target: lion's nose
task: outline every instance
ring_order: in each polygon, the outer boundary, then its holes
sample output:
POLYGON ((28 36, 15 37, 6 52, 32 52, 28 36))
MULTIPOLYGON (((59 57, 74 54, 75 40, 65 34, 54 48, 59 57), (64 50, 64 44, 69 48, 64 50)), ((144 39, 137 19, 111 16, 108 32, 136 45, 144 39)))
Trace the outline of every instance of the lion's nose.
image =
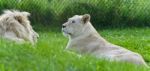
POLYGON ((62 24, 62 28, 65 28, 67 26, 63 25, 62 24))

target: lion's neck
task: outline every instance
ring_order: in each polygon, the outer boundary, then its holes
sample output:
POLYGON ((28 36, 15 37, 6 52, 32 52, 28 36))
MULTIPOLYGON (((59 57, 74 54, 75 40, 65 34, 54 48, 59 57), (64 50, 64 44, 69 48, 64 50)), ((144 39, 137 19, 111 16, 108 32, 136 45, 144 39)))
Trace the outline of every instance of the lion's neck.
POLYGON ((99 35, 96 30, 90 22, 88 22, 83 30, 83 32, 81 33, 89 35, 94 33, 95 34, 99 35))

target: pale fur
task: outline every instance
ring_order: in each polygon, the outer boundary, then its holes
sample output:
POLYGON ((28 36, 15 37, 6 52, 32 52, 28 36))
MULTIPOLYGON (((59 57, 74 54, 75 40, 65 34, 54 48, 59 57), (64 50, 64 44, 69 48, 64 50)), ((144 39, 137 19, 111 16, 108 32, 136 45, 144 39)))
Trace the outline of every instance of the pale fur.
POLYGON ((63 33, 69 37, 69 41, 67 45, 66 49, 73 50, 78 53, 83 54, 89 54, 97 57, 98 58, 104 58, 109 60, 118 61, 127 62, 136 64, 140 65, 144 65, 147 66, 146 62, 144 60, 140 54, 136 53, 119 46, 112 44, 107 41, 102 37, 99 34, 92 25, 88 19, 87 22, 84 23, 82 19, 83 19, 84 16, 89 16, 88 18, 90 19, 90 15, 76 15, 71 18, 69 18, 67 22, 63 24, 63 28, 62 29, 63 33), (72 23, 72 21, 75 21, 75 23, 72 23))
POLYGON ((28 20, 28 16, 30 16, 30 13, 26 12, 22 12, 15 10, 5 10, 4 12, 0 17, 0 35, 3 39, 4 38, 15 41, 19 43, 21 43, 26 42, 26 41, 31 43, 33 44, 37 42, 37 38, 39 37, 38 33, 35 32, 30 24, 30 21, 28 20))

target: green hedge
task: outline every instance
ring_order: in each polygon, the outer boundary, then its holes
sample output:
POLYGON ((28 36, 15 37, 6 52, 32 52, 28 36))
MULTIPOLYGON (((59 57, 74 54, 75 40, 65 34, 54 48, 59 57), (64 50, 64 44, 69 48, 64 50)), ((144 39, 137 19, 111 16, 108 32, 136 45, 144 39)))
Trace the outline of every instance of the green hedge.
POLYGON ((69 5, 69 6, 65 8, 64 12, 62 13, 60 17, 62 18, 61 22, 62 21, 68 18, 73 16, 74 15, 78 15, 87 14, 85 13, 91 14, 91 21, 95 27, 100 28, 107 28, 112 27, 110 28, 123 27, 141 27, 150 26, 150 22, 149 18, 150 20, 149 14, 150 16, 150 12, 146 14, 145 14, 149 7, 145 7, 148 5, 143 6, 143 9, 140 5, 139 7, 140 3, 140 1, 138 2, 134 1, 132 2, 128 2, 127 4, 127 1, 121 0, 111 0, 113 1, 107 0, 108 1, 104 0, 100 0, 102 1, 96 1, 98 2, 94 4, 89 2, 90 3, 78 2, 74 3, 73 5, 69 5), (140 9, 137 9, 138 8, 140 9))
POLYGON ((55 19, 56 19, 55 14, 52 9, 49 8, 50 4, 49 6, 50 0, 21 0, 23 1, 15 0, 7 0, 3 1, 5 0, 0 0, 0 8, 1 14, 3 10, 8 9, 15 9, 17 10, 30 12, 31 14, 30 20, 31 20, 33 24, 40 24, 38 23, 43 24, 48 24, 46 25, 52 24, 55 19))
POLYGON ((148 0, 60 0, 62 1, 58 0, 0 0, 0 11, 2 14, 2 10, 7 9, 17 9, 23 11, 27 11, 31 13, 31 15, 30 19, 33 24, 44 24, 54 26, 59 25, 59 26, 70 17, 71 17, 78 14, 79 15, 84 14, 86 13, 91 14, 91 20, 94 26, 99 29, 102 28, 106 28, 115 27, 113 28, 120 27, 141 27, 150 26, 150 6, 149 8, 150 1, 148 0), (54 25, 51 25, 52 24, 54 25))

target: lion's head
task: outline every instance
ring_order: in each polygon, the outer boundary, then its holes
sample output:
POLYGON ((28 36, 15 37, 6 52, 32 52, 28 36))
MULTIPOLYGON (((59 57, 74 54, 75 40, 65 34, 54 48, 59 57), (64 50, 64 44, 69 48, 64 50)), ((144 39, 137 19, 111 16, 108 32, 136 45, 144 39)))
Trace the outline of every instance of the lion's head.
POLYGON ((28 20, 28 16, 30 16, 30 13, 26 12, 22 12, 15 10, 6 10, 5 9, 4 14, 1 15, 0 20, 0 29, 3 31, 0 31, 1 35, 2 36, 6 38, 11 39, 15 41, 21 40, 26 41, 30 41, 28 42, 34 43, 36 42, 38 37, 40 36, 35 32, 30 24, 30 21, 28 20))
POLYGON ((62 25, 62 32, 63 32, 65 36, 70 36, 75 37, 80 35, 84 32, 84 28, 87 24, 88 23, 90 22, 90 15, 89 14, 86 14, 82 15, 76 15, 68 19, 68 21, 62 25))

